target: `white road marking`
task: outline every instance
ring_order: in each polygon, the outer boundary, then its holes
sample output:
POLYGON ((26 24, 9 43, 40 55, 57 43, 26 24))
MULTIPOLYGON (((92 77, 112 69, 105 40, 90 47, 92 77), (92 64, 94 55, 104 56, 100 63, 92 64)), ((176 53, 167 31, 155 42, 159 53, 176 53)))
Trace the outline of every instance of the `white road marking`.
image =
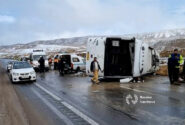
POLYGON ((36 83, 35 84, 35 85, 44 91, 55 99, 55 100, 60 101, 62 100, 57 96, 52 93, 43 87, 36 83))
POLYGON ((68 125, 74 125, 70 119, 69 119, 64 115, 60 112, 57 110, 59 109, 57 109, 49 102, 40 95, 37 91, 32 88, 31 88, 34 93, 48 106, 56 115, 60 118, 68 125))
POLYGON ((77 115, 79 116, 90 124, 93 125, 99 125, 99 123, 98 123, 92 119, 88 117, 88 116, 84 114, 74 107, 66 102, 61 100, 61 98, 60 98, 49 91, 40 85, 36 83, 34 84, 39 88, 44 91, 51 96, 56 100, 61 102, 61 104, 62 104, 68 108, 72 111, 77 115))
POLYGON ((136 92, 145 93, 153 95, 155 95, 155 94, 148 92, 140 90, 134 89, 124 86, 121 85, 120 87, 126 89, 131 90, 136 92))
POLYGON ((86 121, 92 125, 99 125, 99 124, 87 116, 85 115, 81 112, 72 106, 65 102, 60 102, 71 110, 76 114, 78 115, 86 121))

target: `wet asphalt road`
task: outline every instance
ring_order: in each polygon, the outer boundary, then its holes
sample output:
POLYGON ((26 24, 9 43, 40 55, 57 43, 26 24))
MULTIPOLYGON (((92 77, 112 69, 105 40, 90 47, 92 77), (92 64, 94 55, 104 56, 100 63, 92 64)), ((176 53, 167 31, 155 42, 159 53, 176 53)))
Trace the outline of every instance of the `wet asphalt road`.
MULTIPOLYGON (((89 118, 94 121, 98 124, 103 125, 147 125, 152 125, 156 124, 163 125, 185 125, 185 83, 180 86, 170 85, 167 77, 156 76, 146 77, 144 83, 130 83, 108 82, 103 82, 99 85, 90 83, 90 77, 77 77, 72 74, 61 77, 57 71, 50 71, 45 73, 40 74, 39 72, 37 75, 37 82, 33 83, 25 83, 13 84, 16 91, 20 97, 24 99, 24 103, 30 104, 29 108, 33 108, 35 110, 35 114, 48 124, 58 125, 65 124, 89 124, 88 120, 85 120, 61 103, 61 101, 69 104, 89 118), (38 87, 38 85, 42 87, 54 95, 55 95, 61 99, 60 101, 54 98, 42 89, 38 87), (131 95, 132 99, 128 99, 131 95)), ((1 60, 2 66, 5 67, 8 60, 1 60)))

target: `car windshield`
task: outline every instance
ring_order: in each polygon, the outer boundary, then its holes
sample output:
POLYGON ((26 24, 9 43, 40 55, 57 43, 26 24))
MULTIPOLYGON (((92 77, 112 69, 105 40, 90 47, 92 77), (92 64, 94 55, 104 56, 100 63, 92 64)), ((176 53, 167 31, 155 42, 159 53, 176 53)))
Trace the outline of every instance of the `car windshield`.
POLYGON ((47 60, 47 59, 46 55, 33 55, 33 60, 37 60, 38 61, 39 60, 41 56, 45 59, 43 60, 47 60))
POLYGON ((13 69, 18 69, 31 68, 31 65, 27 62, 15 62, 13 66, 13 69))
POLYGON ((12 64, 14 62, 10 61, 12 62, 8 62, 8 64, 12 64))

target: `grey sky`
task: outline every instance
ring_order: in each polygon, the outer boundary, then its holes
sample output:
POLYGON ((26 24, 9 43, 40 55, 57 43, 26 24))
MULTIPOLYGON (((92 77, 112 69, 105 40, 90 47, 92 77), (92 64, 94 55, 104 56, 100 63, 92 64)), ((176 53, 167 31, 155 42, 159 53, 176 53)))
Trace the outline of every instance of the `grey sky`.
POLYGON ((80 36, 93 35, 118 35, 134 33, 150 32, 176 28, 185 28, 185 7, 183 6, 185 3, 183 0, 179 0, 174 2, 174 0, 0 0, 0 44, 3 45, 18 43, 25 43, 37 40, 61 38, 80 36))

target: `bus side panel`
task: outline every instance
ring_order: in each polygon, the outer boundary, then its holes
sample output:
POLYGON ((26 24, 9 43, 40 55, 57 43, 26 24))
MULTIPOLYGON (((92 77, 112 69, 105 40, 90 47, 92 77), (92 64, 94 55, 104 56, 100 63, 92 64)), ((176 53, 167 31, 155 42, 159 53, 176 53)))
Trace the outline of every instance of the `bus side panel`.
POLYGON ((151 71, 152 67, 152 52, 148 45, 149 44, 144 43, 142 46, 142 53, 141 57, 142 57, 141 67, 143 70, 144 71, 140 74, 142 75, 150 73, 152 73, 152 69, 151 71))
MULTIPOLYGON (((99 62, 101 69, 104 70, 104 63, 105 47, 105 38, 101 38, 101 37, 99 38, 89 38, 87 45, 87 50, 86 65, 86 71, 87 75, 93 76, 91 75, 93 75, 91 71, 90 72, 90 67, 92 60, 93 62, 94 57, 97 57, 98 62, 99 62)), ((99 72, 99 76, 102 77, 104 76, 104 72, 103 74, 100 70, 99 72)))
POLYGON ((135 43, 135 52, 134 61, 134 65, 133 70, 134 68, 133 73, 133 77, 139 77, 140 75, 140 68, 141 58, 140 60, 141 54, 141 50, 142 42, 138 40, 136 40, 135 43))

